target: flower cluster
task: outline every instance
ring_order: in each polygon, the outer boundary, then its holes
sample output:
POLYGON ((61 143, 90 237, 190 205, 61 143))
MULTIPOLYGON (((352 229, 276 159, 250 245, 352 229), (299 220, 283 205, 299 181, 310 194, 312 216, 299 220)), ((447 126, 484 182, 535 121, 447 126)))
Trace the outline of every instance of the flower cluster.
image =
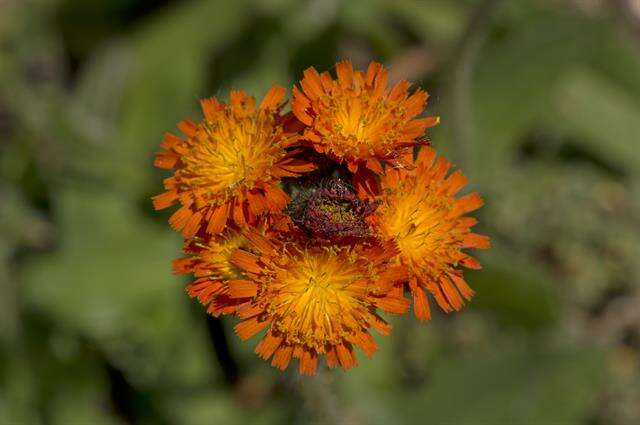
POLYGON ((152 199, 156 210, 179 205, 168 222, 185 237, 185 257, 174 261, 174 272, 194 275, 187 293, 204 305, 212 316, 232 315, 240 319, 234 330, 243 341, 263 331, 255 353, 283 371, 293 359, 298 359, 300 374, 314 374, 321 356, 328 367, 351 368, 357 364, 356 347, 370 357, 378 349, 370 330, 386 335, 392 328, 379 313, 404 314, 412 307, 418 320, 430 320, 429 295, 446 312, 458 310, 475 294, 463 278, 461 267, 477 269, 481 264, 465 250, 489 248, 489 238, 470 231, 476 220, 465 215, 483 205, 477 193, 455 196, 467 181, 460 171, 450 172, 451 164, 433 151, 423 133, 439 122, 439 117, 421 117, 428 95, 420 89, 411 90, 406 80, 388 87, 386 70, 379 63, 371 63, 366 71, 355 71, 348 60, 336 64, 336 77, 309 68, 293 91, 291 112, 284 112, 286 89, 274 85, 257 106, 256 99, 241 91, 231 91, 228 104, 214 98, 201 101, 204 118, 199 124, 186 119, 177 125, 183 135, 166 134, 154 165, 174 172, 164 182, 165 191, 152 199))

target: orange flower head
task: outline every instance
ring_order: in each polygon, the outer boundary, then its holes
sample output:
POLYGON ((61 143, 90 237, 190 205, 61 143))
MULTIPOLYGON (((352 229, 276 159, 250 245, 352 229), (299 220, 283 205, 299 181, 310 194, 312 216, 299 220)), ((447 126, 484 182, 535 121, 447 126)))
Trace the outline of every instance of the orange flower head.
POLYGON ((230 263, 231 255, 236 249, 246 246, 247 240, 239 230, 229 226, 223 233, 209 236, 202 238, 198 237, 185 241, 184 252, 190 256, 174 261, 173 266, 175 272, 181 274, 192 273, 196 280, 187 286, 187 292, 190 297, 198 299, 207 308, 207 312, 217 317, 222 314, 231 314, 235 312, 236 304, 233 299, 229 298, 229 282, 242 277, 243 272, 230 263))
POLYGON ((463 215, 482 206, 483 202, 476 192, 459 198, 454 195, 466 184, 466 178, 459 170, 449 175, 450 163, 442 157, 436 161, 436 154, 433 149, 426 147, 421 150, 412 170, 388 169, 381 182, 382 190, 377 211, 372 217, 373 225, 383 238, 395 241, 400 251, 397 262, 407 268, 409 287, 413 297, 415 316, 421 320, 429 320, 430 312, 424 289, 433 295, 441 308, 446 311, 459 310, 475 293, 466 283, 458 266, 479 269, 481 264, 475 259, 462 251, 467 248, 485 249, 490 247, 489 237, 472 233, 470 229, 478 221, 463 215))
POLYGON ((357 364, 354 347, 359 347, 370 357, 378 348, 368 329, 373 328, 383 334, 388 334, 391 328, 377 313, 377 309, 393 313, 404 313, 409 305, 402 293, 402 285, 395 284, 405 278, 402 267, 386 267, 385 263, 398 252, 390 246, 369 247, 326 246, 270 240, 254 232, 247 235, 250 247, 235 251, 231 260, 248 278, 229 282, 229 295, 241 301, 236 314, 243 320, 234 328, 240 338, 245 340, 266 328, 266 333, 256 348, 256 353, 265 360, 272 358, 271 365, 285 370, 293 357, 299 359, 300 374, 314 374, 319 357, 325 354, 327 365, 332 368, 340 366, 347 370, 357 364))
POLYGON ((177 126, 187 137, 182 138, 167 133, 154 162, 157 167, 174 170, 174 174, 165 180, 165 192, 153 198, 155 209, 164 209, 178 202, 182 206, 169 219, 171 226, 189 239, 202 230, 209 234, 222 233, 229 220, 239 226, 254 225, 260 216, 270 212, 280 212, 290 199, 278 186, 281 177, 296 177, 315 168, 309 162, 295 158, 296 150, 287 150, 298 141, 298 134, 287 131, 286 118, 280 115, 280 108, 285 92, 285 88, 274 86, 269 91, 260 105, 256 107, 256 100, 240 90, 231 92, 229 105, 219 101, 215 97, 201 101, 205 119, 198 124, 186 119, 177 126))
POLYGON ((428 97, 427 93, 419 88, 410 94, 408 81, 400 81, 392 88, 387 88, 388 73, 380 63, 372 62, 366 72, 354 71, 350 61, 343 61, 336 65, 337 80, 327 72, 320 74, 312 67, 304 71, 304 78, 300 81, 301 90, 294 86, 292 109, 297 118, 305 125, 304 136, 318 152, 324 153, 340 162, 345 162, 353 173, 362 166, 378 174, 383 172, 381 162, 396 165, 407 165, 407 157, 414 145, 424 142, 422 137, 426 128, 436 125, 439 121, 438 117, 417 118, 422 112, 428 97))

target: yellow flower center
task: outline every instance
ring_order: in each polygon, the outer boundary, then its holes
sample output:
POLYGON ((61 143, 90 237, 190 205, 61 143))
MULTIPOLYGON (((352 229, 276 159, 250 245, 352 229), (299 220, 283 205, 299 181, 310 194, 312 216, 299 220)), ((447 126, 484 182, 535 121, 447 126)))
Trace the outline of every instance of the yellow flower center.
POLYGON ((280 145, 274 142, 282 132, 281 128, 277 127, 273 115, 266 113, 260 113, 256 116, 239 117, 228 111, 215 122, 207 122, 201 125, 195 137, 198 142, 192 148, 190 153, 182 158, 185 167, 177 172, 185 183, 207 200, 218 198, 225 199, 233 194, 234 190, 239 187, 252 189, 257 181, 263 182, 270 180, 269 171, 274 164, 287 153, 280 145))
POLYGON ((409 259, 414 265, 431 265, 426 269, 431 271, 432 277, 438 276, 458 258, 463 235, 454 231, 456 219, 448 217, 455 204, 455 199, 438 194, 435 187, 431 186, 410 191, 398 190, 395 196, 391 196, 386 203, 380 210, 383 217, 381 228, 386 237, 394 238, 404 258, 409 259))
POLYGON ((365 148, 369 150, 374 148, 378 149, 382 148, 381 144, 392 143, 397 137, 398 127, 403 117, 403 113, 399 107, 392 107, 383 100, 379 99, 375 102, 369 102, 369 95, 365 92, 359 93, 346 93, 331 97, 327 96, 321 100, 328 113, 319 118, 328 124, 325 128, 330 128, 336 137, 331 141, 345 153, 357 154, 360 149, 365 148))
POLYGON ((287 335, 290 343, 302 344, 322 350, 326 344, 338 344, 347 333, 346 330, 357 328, 363 313, 366 308, 362 300, 367 292, 367 277, 363 274, 362 265, 358 266, 355 259, 329 251, 312 253, 305 252, 298 261, 290 265, 284 278, 272 283, 277 287, 270 308, 275 316, 274 327, 287 335))

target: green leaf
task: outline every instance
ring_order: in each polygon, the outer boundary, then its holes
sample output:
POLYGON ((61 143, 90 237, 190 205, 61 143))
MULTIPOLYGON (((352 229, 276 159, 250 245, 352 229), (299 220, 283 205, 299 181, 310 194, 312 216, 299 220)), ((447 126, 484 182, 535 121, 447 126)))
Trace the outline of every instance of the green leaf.
POLYGON ((510 326, 515 326, 532 330, 548 327, 554 324, 557 318, 557 313, 560 307, 553 281, 549 276, 523 262, 518 266, 516 262, 507 263, 508 255, 492 252, 491 257, 493 261, 486 261, 483 270, 477 271, 467 271, 465 275, 471 287, 476 291, 476 295, 470 304, 472 308, 486 311, 494 315, 499 323, 510 326), (500 262, 495 262, 500 257, 500 262))
POLYGON ((640 148, 640 142, 637 136, 640 132, 640 97, 631 95, 628 91, 614 83, 582 67, 565 76, 555 97, 555 115, 548 120, 548 126, 566 137, 576 140, 591 153, 607 161, 632 174, 640 174, 640 156, 637 154, 640 148))
POLYGON ((604 358, 598 351, 588 347, 557 349, 544 348, 533 342, 516 347, 493 347, 490 352, 458 355, 430 365, 433 373, 429 386, 425 390, 406 392, 397 410, 404 423, 414 423, 418 420, 436 424, 564 424, 583 423, 594 410, 594 403, 604 376, 603 367, 604 358))
POLYGON ((84 160, 89 162, 95 176, 109 181, 122 193, 135 194, 145 190, 154 175, 152 171, 153 154, 166 131, 176 131, 176 123, 198 109, 198 100, 213 94, 204 91, 209 77, 208 67, 214 52, 224 46, 243 29, 246 20, 245 1, 236 2, 232 8, 223 0, 185 2, 163 10, 144 25, 129 39, 102 50, 87 69, 77 94, 79 105, 98 105, 96 121, 99 129, 112 129, 113 133, 103 131, 105 138, 89 153, 84 153, 84 160), (107 106, 116 103, 119 107, 114 122, 100 121, 100 117, 113 116, 113 108, 106 110, 100 99, 108 99, 107 106), (94 91, 97 99, 88 103, 89 94, 94 91), (112 79, 109 86, 109 75, 112 79))
POLYGON ((391 10, 401 17, 411 29, 423 39, 433 44, 452 43, 462 33, 467 11, 461 2, 452 2, 444 0, 432 0, 428 1, 420 0, 388 0, 385 1, 391 10))
POLYGON ((167 385, 190 385, 208 381, 214 374, 210 361, 203 320, 196 322, 190 312, 191 302, 184 292, 183 285, 171 271, 171 261, 179 255, 179 237, 166 230, 160 230, 152 223, 144 220, 133 206, 108 193, 91 192, 69 189, 56 194, 55 212, 60 219, 60 239, 58 248, 53 252, 26 262, 22 275, 22 289, 27 305, 98 343, 114 363, 127 372, 133 381, 156 385, 162 388, 167 385))

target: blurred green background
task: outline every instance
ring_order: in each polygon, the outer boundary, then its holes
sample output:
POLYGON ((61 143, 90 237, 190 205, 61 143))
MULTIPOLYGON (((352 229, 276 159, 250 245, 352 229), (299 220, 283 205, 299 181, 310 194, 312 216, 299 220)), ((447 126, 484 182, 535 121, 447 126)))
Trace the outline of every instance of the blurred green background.
POLYGON ((640 18, 640 4, 633 0, 348 0, 208 0, 0 0, 0 423, 57 424, 271 424, 294 423, 369 424, 640 424, 640 18), (390 66, 392 80, 407 78, 431 92, 428 113, 442 116, 442 124, 431 133, 434 146, 464 170, 488 203, 479 213, 481 233, 491 235, 495 248, 480 255, 486 270, 467 274, 478 294, 469 307, 454 315, 437 314, 429 324, 391 317, 396 332, 379 340, 381 351, 350 372, 330 371, 309 379, 276 371, 252 353, 256 340, 241 344, 232 331, 234 319, 213 320, 183 292, 186 280, 171 273, 171 260, 179 255, 182 240, 165 224, 169 212, 153 212, 149 197, 160 192, 163 174, 151 166, 161 136, 184 117, 199 118, 198 99, 242 87, 260 98, 272 83, 291 85, 308 65, 325 71, 346 57, 362 68, 373 58, 390 66))

